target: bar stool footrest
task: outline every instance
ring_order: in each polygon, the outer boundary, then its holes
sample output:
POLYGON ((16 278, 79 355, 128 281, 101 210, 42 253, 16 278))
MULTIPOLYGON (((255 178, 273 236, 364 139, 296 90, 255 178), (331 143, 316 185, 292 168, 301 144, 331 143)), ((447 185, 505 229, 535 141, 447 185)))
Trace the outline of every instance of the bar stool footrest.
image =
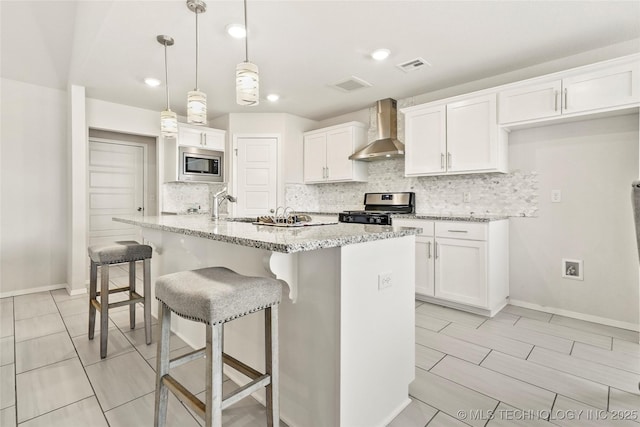
POLYGON ((183 403, 194 411, 203 419, 205 419, 205 411, 206 407, 204 403, 180 383, 168 374, 163 376, 161 380, 174 395, 183 403))
MULTIPOLYGON (((111 303, 107 304, 109 309, 126 305, 129 305, 144 301, 144 297, 136 292, 132 292, 131 296, 126 300, 111 303)), ((95 299, 91 299, 91 305, 99 311, 101 310, 101 303, 95 299)))

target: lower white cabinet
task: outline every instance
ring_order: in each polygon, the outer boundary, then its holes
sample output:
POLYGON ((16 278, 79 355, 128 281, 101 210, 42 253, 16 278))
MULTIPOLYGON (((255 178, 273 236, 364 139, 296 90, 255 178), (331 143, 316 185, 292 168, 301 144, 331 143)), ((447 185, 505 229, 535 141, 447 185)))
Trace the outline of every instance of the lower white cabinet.
POLYGON ((423 232, 416 237, 416 294, 418 298, 485 315, 493 316, 506 305, 509 293, 508 278, 508 219, 487 222, 437 221, 414 219, 396 219, 392 221, 394 226, 401 226, 421 228, 423 232))

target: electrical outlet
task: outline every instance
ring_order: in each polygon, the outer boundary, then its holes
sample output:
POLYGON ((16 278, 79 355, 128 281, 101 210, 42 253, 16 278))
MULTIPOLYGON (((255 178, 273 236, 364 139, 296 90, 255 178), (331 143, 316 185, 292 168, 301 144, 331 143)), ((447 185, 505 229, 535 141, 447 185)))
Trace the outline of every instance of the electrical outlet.
POLYGON ((471 198, 470 192, 464 192, 463 195, 463 202, 467 203, 470 202, 471 198))
POLYGON ((383 272, 385 273, 380 273, 378 276, 378 289, 380 290, 391 287, 392 285, 392 273, 390 272, 383 272))
POLYGON ((551 202, 554 203, 560 203, 562 200, 562 194, 560 189, 555 189, 551 191, 551 202))

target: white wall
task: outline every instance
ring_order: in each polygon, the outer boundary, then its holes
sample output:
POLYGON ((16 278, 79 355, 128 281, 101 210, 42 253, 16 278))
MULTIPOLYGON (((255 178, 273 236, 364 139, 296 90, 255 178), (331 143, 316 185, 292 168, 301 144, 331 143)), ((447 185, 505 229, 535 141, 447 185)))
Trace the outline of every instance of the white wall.
POLYGON ((41 288, 63 287, 66 281, 67 259, 67 148, 67 92, 5 79, 1 79, 1 101, 2 105, 0 159, 1 211, 0 274, 0 297, 27 292, 41 288))
POLYGON ((638 325, 638 262, 630 197, 632 181, 638 177, 638 115, 585 121, 511 132, 509 144, 510 154, 509 164, 511 170, 537 171, 540 187, 538 218, 512 218, 510 237, 510 291, 512 299, 547 308, 579 313, 626 323, 630 326, 638 325), (561 278, 561 258, 584 260, 584 281, 561 278), (550 203, 551 189, 561 189, 562 203, 550 203))

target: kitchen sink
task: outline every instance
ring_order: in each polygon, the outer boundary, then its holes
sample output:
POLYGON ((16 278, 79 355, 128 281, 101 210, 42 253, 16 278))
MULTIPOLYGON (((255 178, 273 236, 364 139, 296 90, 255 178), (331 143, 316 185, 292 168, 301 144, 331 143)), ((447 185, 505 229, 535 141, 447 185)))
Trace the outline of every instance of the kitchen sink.
POLYGON ((222 216, 219 218, 230 222, 239 222, 252 223, 257 221, 257 217, 222 217, 222 216))

